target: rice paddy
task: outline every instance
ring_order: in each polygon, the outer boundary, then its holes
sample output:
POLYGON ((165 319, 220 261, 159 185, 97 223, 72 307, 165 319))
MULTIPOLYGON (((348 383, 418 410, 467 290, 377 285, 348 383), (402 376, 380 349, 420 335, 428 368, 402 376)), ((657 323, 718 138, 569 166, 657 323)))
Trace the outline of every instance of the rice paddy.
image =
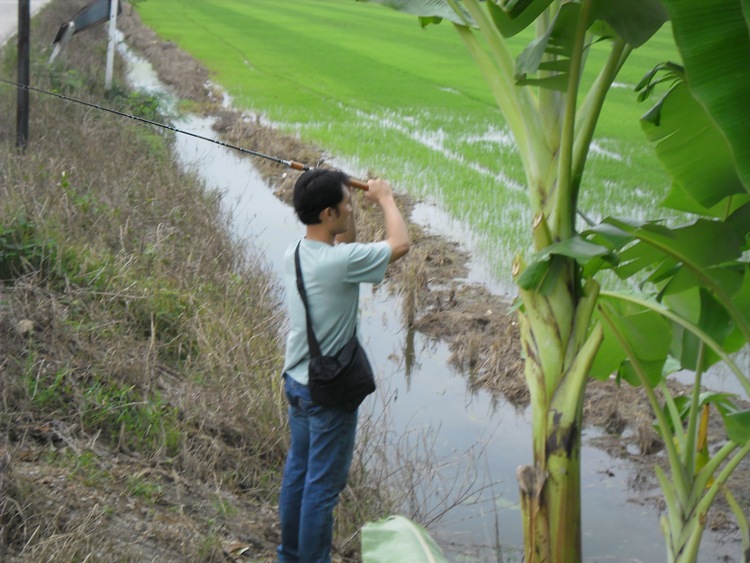
MULTIPOLYGON (((281 4, 274 0, 146 0, 135 5, 143 21, 160 35, 199 59, 213 74, 213 80, 227 91, 236 106, 258 116, 271 125, 330 151, 333 163, 361 179, 372 174, 388 178, 397 189, 439 204, 455 217, 465 221, 472 232, 467 234, 501 282, 508 282, 511 256, 528 248, 529 217, 524 174, 514 142, 480 72, 452 26, 447 23, 422 29, 415 18, 376 5, 348 0, 292 0, 281 4)), ((610 93, 591 150, 578 205, 593 220, 612 215, 643 218, 651 215, 668 188, 668 180, 641 132, 638 119, 650 105, 637 103, 633 88, 643 75, 659 62, 678 59, 667 24, 650 42, 632 54, 610 93)), ((589 54, 590 66, 597 67, 605 53, 595 45, 589 54)), ((518 54, 532 37, 516 36, 511 47, 518 54)))

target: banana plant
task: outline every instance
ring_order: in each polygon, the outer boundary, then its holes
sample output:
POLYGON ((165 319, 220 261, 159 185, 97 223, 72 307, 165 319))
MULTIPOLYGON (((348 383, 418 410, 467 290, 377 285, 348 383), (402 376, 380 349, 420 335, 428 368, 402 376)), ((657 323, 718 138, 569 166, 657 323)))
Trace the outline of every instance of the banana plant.
POLYGON ((750 561, 750 534, 746 515, 725 484, 733 471, 750 454, 750 410, 738 408, 729 395, 700 392, 703 369, 721 360, 731 369, 742 387, 745 401, 750 398, 750 379, 732 362, 731 353, 750 343, 750 270, 747 259, 750 243, 750 111, 746 102, 750 93, 750 3, 745 0, 718 0, 710 5, 692 1, 664 0, 684 66, 669 62, 654 69, 639 85, 643 98, 666 83, 669 89, 641 120, 644 131, 674 181, 664 206, 688 212, 696 218, 689 224, 671 229, 655 223, 636 224, 609 219, 590 231, 585 240, 620 249, 600 262, 592 261, 588 268, 611 267, 624 277, 649 273, 643 277, 652 290, 650 296, 638 297, 603 293, 598 306, 607 333, 592 374, 602 376, 613 368, 619 376, 645 388, 667 453, 670 477, 660 467, 656 469, 668 511, 661 521, 670 561, 695 562, 709 509, 720 492, 724 495, 741 531, 743 561, 750 561), (675 368, 694 370, 695 378, 691 396, 673 398, 665 384, 665 377, 675 368), (718 436, 719 447, 711 453, 707 445, 707 420, 710 405, 714 405, 723 419, 725 436, 718 436), (659 404, 654 390, 658 390, 664 402, 659 404), (640 335, 632 332, 640 324, 640 335))
POLYGON ((659 0, 569 0, 372 0, 389 7, 418 17, 423 26, 447 22, 454 27, 482 72, 514 138, 524 168, 532 221, 529 228, 533 256, 517 255, 511 268, 518 287, 518 312, 525 363, 524 373, 532 404, 533 462, 518 469, 525 538, 525 561, 568 562, 581 561, 580 453, 583 397, 586 383, 603 337, 602 324, 592 322, 600 287, 593 278, 585 278, 582 263, 612 251, 578 237, 576 221, 578 197, 589 148, 603 104, 614 80, 632 50, 646 42, 668 18, 659 0), (601 67, 586 70, 596 76, 592 85, 584 89, 582 79, 586 66, 594 64, 585 56, 593 42, 606 42, 609 52, 601 67), (535 31, 535 39, 516 56, 512 53, 509 39, 528 27, 535 31), (552 246, 559 252, 547 253, 552 246))
MULTIPOLYGON (((736 518, 742 537, 743 560, 747 561, 750 554, 750 537, 747 518, 725 483, 750 450, 750 411, 740 411, 727 394, 700 392, 699 384, 708 343, 701 340, 697 353, 696 384, 691 395, 674 397, 653 364, 661 363, 662 353, 654 349, 660 346, 651 340, 645 350, 641 346, 648 331, 641 330, 645 322, 666 329, 669 335, 670 324, 654 304, 636 300, 619 301, 616 297, 603 296, 600 301, 600 313, 615 346, 619 346, 626 356, 618 368, 618 377, 637 379, 646 392, 656 419, 656 427, 665 444, 670 473, 669 478, 663 468, 657 465, 655 469, 664 497, 667 513, 662 516, 662 530, 666 539, 668 561, 685 563, 698 561, 699 549, 709 510, 719 493, 723 493, 736 518), (719 437, 720 446, 711 454, 708 445, 708 420, 712 404, 723 417, 728 438, 719 437), (658 401, 657 390, 663 399, 663 404, 658 401)), ((701 327, 680 319, 680 326, 699 338, 706 335, 701 327)))
MULTIPOLYGON (((518 255, 512 264, 520 302, 518 310, 527 385, 531 399, 534 460, 518 470, 525 535, 525 561, 581 561, 580 506, 580 449, 582 398, 590 374, 618 372, 618 378, 648 388, 657 420, 664 417, 653 389, 661 389, 671 351, 698 374, 718 357, 732 365, 728 352, 748 342, 747 312, 750 301, 750 277, 742 259, 748 238, 740 225, 747 222, 748 155, 747 87, 747 42, 748 0, 639 0, 371 0, 418 17, 423 26, 450 21, 479 66, 514 138, 524 167, 533 222, 529 227, 533 250, 529 256, 518 255), (670 16, 687 71, 686 98, 676 86, 644 120, 644 129, 675 180, 666 204, 719 221, 720 228, 705 219, 680 232, 655 224, 637 225, 613 220, 581 234, 576 231, 577 202, 590 143, 608 91, 630 52, 645 43, 670 16), (596 274, 606 266, 624 277, 642 275, 661 288, 654 301, 676 330, 658 333, 641 316, 625 317, 601 298, 596 274), (706 329, 689 330, 683 315, 695 311, 695 303, 709 302, 700 314, 724 310, 732 329, 720 340, 705 332, 713 346, 695 346, 706 329), (591 43, 606 39, 610 53, 587 91, 581 81, 591 43), (621 356, 619 364, 600 348, 616 343, 623 355, 627 341, 625 333, 636 340, 633 350, 650 350, 646 358, 621 356), (709 140, 699 124, 685 130, 678 121, 696 106, 718 137, 709 140), (530 27, 537 37, 516 57, 511 53, 508 39, 530 27), (699 236, 701 253, 672 240, 673 233, 699 236), (630 333, 616 331, 623 317, 635 324, 630 333), (726 268, 725 234, 735 236, 726 268), (729 149, 730 158, 721 163, 714 159, 720 149, 729 149), (706 164, 717 165, 729 178, 705 171, 706 164)), ((690 410, 680 455, 670 455, 676 488, 664 494, 678 499, 667 530, 671 556, 682 557, 685 545, 701 541, 697 529, 687 534, 685 514, 700 514, 717 494, 711 492, 696 510, 697 485, 723 486, 724 476, 705 478, 716 463, 706 463, 698 479, 694 435, 699 405, 694 398, 690 410)), ((747 454, 743 428, 747 429, 747 413, 724 410, 735 460, 747 454)), ((645 79, 643 87, 648 93, 663 79, 658 71, 684 72, 682 66, 668 62, 645 79)), ((664 436, 678 432, 674 416, 659 426, 664 436)), ((745 375, 734 370, 748 390, 745 375)))
MULTIPOLYGON (((736 516, 742 539, 743 561, 750 561, 750 534, 746 515, 726 485, 731 474, 750 452, 750 410, 740 408, 735 398, 725 394, 700 392, 704 369, 720 361, 725 363, 743 388, 745 401, 750 397, 750 379, 734 364, 731 354, 750 343, 750 271, 747 258, 750 247, 750 140, 746 134, 750 116, 746 101, 750 91, 750 33, 748 1, 718 0, 710 6, 685 0, 664 0, 685 66, 667 61, 646 75, 638 87, 644 99, 666 83, 668 92, 642 117, 642 128, 674 181, 663 205, 692 215, 690 223, 671 228, 658 221, 635 222, 609 218, 566 243, 553 245, 535 257, 534 270, 548 271, 555 256, 571 256, 570 246, 587 247, 590 255, 577 258, 586 279, 606 267, 624 278, 637 277, 642 284, 638 295, 602 291, 599 296, 596 323, 601 323, 605 335, 590 373, 593 377, 608 378, 614 371, 619 381, 643 387, 651 404, 656 426, 664 441, 670 476, 660 467, 655 468, 668 511, 661 519, 669 561, 696 562, 709 508, 721 493, 736 516), (691 395, 674 397, 665 380, 675 369, 692 370, 695 376, 691 395), (713 453, 708 446, 708 415, 713 407, 724 422, 724 434, 714 438, 713 453)), ((539 275, 523 280, 537 288, 539 275)))

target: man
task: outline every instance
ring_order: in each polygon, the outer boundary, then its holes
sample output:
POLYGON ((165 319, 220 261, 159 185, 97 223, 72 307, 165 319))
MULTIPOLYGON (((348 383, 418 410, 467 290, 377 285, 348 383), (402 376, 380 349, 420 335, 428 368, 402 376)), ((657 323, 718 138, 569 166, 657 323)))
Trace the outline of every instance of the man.
MULTIPOLYGON (((285 282, 291 329, 287 338, 284 371, 284 384, 289 407, 291 442, 284 470, 280 499, 281 543, 277 550, 279 563, 329 563, 333 529, 333 510, 347 481, 355 440, 357 413, 336 407, 321 407, 312 402, 307 384, 309 357, 305 311, 296 285, 295 242, 285 253, 285 282)), ((390 185, 382 180, 369 180, 365 197, 381 206, 387 238, 383 241, 364 244, 354 242, 356 237, 353 208, 348 177, 342 172, 314 168, 300 176, 294 187, 294 207, 300 221, 306 225, 306 236, 299 243, 300 263, 308 300, 313 329, 323 355, 334 354, 351 338, 357 327, 359 283, 376 283, 382 281, 388 264, 404 256, 409 251, 410 241, 406 224, 395 202, 390 185)))

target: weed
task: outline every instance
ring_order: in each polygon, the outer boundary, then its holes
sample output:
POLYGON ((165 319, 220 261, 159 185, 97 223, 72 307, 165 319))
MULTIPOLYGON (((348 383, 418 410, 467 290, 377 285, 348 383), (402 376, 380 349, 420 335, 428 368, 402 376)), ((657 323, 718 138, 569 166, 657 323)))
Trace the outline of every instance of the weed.
POLYGON ((105 487, 113 478, 109 470, 103 467, 98 455, 89 450, 78 453, 66 450, 68 459, 67 463, 72 466, 70 475, 79 477, 84 485, 88 487, 94 487, 98 486, 105 487))
POLYGON ((109 92, 109 98, 117 110, 145 119, 153 121, 162 121, 164 116, 160 108, 160 101, 158 97, 144 92, 135 92, 127 90, 121 85, 117 83, 109 92))
POLYGON ((236 513, 236 509, 230 502, 225 499, 218 497, 216 497, 212 503, 214 511, 220 514, 226 518, 231 516, 236 513))
POLYGON ((223 552, 220 539, 214 532, 202 538, 196 554, 198 560, 203 561, 223 560, 225 558, 223 552))
POLYGON ((80 70, 76 69, 63 69, 60 67, 53 67, 53 70, 50 74, 50 81, 51 91, 62 94, 68 94, 79 91, 83 88, 86 82, 86 78, 80 70), (54 71, 59 69, 58 73, 54 71))
POLYGON ((151 454, 158 453, 171 457, 177 454, 180 443, 179 437, 177 409, 170 406, 157 396, 151 398, 139 396, 134 387, 100 380, 96 380, 84 390, 80 416, 84 428, 90 431, 100 431, 108 442, 130 451, 138 451, 151 454))
POLYGON ((26 375, 26 383, 28 392, 31 399, 38 408, 52 412, 65 407, 68 402, 71 398, 72 392, 70 380, 71 372, 68 368, 63 368, 52 374, 35 373, 28 369, 26 375))
POLYGON ((162 487, 158 484, 146 480, 137 476, 130 476, 127 481, 128 490, 130 495, 140 498, 149 504, 156 504, 162 496, 163 492, 162 487))
POLYGON ((39 235, 35 223, 27 218, 24 213, 20 212, 6 222, 0 222, 0 280, 8 282, 30 271, 49 268, 50 263, 54 262, 54 250, 53 246, 43 241, 39 235))

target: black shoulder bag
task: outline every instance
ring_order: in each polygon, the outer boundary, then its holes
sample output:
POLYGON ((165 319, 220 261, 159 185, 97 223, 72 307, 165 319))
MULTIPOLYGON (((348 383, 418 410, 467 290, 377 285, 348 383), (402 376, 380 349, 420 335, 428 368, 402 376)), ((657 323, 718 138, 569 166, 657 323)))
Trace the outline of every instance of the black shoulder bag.
POLYGON ((301 271, 298 242, 295 252, 295 261, 297 286, 305 308, 308 344, 310 353, 309 376, 309 388, 313 402, 318 405, 326 407, 339 407, 351 412, 357 409, 366 396, 372 393, 376 387, 371 366, 364 350, 358 341, 356 333, 334 356, 323 356, 313 331, 308 302, 301 271))

